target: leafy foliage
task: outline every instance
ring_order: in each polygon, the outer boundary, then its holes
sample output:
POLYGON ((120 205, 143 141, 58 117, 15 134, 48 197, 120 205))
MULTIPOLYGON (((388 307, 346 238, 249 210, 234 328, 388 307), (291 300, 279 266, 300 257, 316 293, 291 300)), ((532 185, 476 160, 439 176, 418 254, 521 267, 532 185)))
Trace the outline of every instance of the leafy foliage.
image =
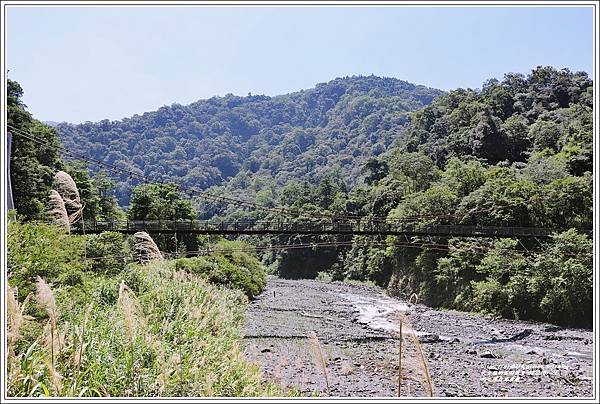
MULTIPOLYGON (((201 275, 177 270, 182 261, 162 261, 143 266, 131 264, 126 266, 111 257, 127 251, 127 244, 121 234, 109 232, 90 236, 71 236, 56 226, 12 221, 9 225, 9 294, 11 307, 8 332, 11 336, 7 361, 7 395, 14 396, 255 396, 290 394, 264 381, 258 368, 244 360, 239 340, 247 299, 241 291, 207 283, 203 278, 225 276, 228 285, 244 288, 248 295, 256 295, 265 285, 264 272, 257 259, 241 252, 205 257, 211 264, 210 272, 203 271, 201 275), (88 255, 89 268, 83 259, 84 250, 88 255), (97 261, 92 258, 111 258, 97 261), (37 285, 36 297, 32 298, 37 285)), ((218 247, 226 247, 228 242, 221 242, 218 247)))
POLYGON ((103 232, 99 234, 91 234, 86 237, 86 248, 85 253, 90 263, 90 270, 97 274, 104 274, 113 275, 123 271, 127 263, 133 260, 128 245, 123 234, 115 232, 103 232))
POLYGON ((502 161, 525 161, 530 153, 547 149, 554 153, 573 149, 577 150, 572 157, 576 161, 571 168, 571 174, 580 175, 585 171, 591 171, 592 135, 591 119, 592 113, 592 82, 585 72, 572 73, 568 69, 558 70, 551 67, 539 67, 526 76, 519 74, 506 74, 503 81, 488 80, 480 91, 459 89, 436 99, 433 103, 413 115, 404 145, 407 151, 423 151, 441 165, 452 156, 474 156, 492 164, 502 161))
MULTIPOLYGON (((148 177, 152 181, 175 182, 186 188, 192 187, 205 188, 222 184, 233 177, 240 176, 270 178, 280 185, 303 178, 315 182, 319 180, 328 167, 339 166, 345 176, 358 179, 363 164, 371 157, 379 155, 389 149, 408 118, 408 113, 428 104, 443 92, 391 78, 355 76, 336 79, 308 90, 274 97, 256 96, 241 97, 230 95, 198 101, 186 106, 176 104, 119 121, 88 122, 78 125, 63 123, 57 126, 61 139, 67 147, 123 168, 131 169, 148 177)), ((139 183, 135 178, 119 177, 116 185, 117 195, 121 204, 128 204, 130 190, 139 183)))
POLYGON ((8 224, 7 241, 7 262, 9 282, 14 286, 18 287, 23 297, 33 291, 35 281, 38 276, 48 279, 59 280, 69 271, 81 271, 85 269, 85 264, 83 259, 85 238, 81 236, 68 235, 65 230, 57 226, 45 224, 23 223, 11 220, 8 224))
POLYGON ((112 397, 151 396, 245 396, 281 395, 286 393, 263 381, 259 368, 243 359, 238 329, 242 326, 246 298, 240 292, 210 285, 203 279, 176 272, 172 261, 144 267, 134 266, 129 270, 151 288, 137 292, 117 278, 103 277, 91 279, 76 290, 63 288, 56 290, 55 332, 48 327, 31 327, 36 324, 45 323, 43 319, 24 319, 23 335, 14 346, 14 354, 8 357, 7 392, 9 396, 48 396, 87 397, 108 396, 112 397), (110 299, 99 299, 108 292, 114 296, 110 299))
POLYGON ((125 215, 118 205, 114 192, 115 185, 105 172, 101 171, 91 175, 87 167, 83 162, 77 161, 67 161, 65 164, 65 170, 74 180, 80 193, 81 199, 84 205, 83 220, 111 221, 124 219, 125 215))
MULTIPOLYGON (((281 277, 325 277, 375 282, 406 296, 416 292, 424 303, 517 318, 528 318, 589 327, 591 315, 591 241, 588 236, 592 223, 593 83, 585 73, 539 66, 528 75, 508 73, 502 81, 489 80, 479 89, 459 89, 445 93, 393 79, 358 77, 337 79, 313 89, 276 97, 255 96, 211 98, 187 106, 175 105, 120 121, 58 126, 59 131, 67 146, 160 181, 171 181, 180 185, 138 184, 136 178, 117 177, 116 192, 122 204, 131 201, 127 217, 140 220, 205 218, 275 220, 282 216, 268 208, 286 206, 299 212, 292 220, 318 219, 321 215, 363 215, 363 220, 411 218, 420 223, 542 227, 556 230, 556 235, 542 246, 533 240, 412 239, 355 237, 351 247, 347 236, 281 236, 269 238, 246 237, 246 241, 262 246, 292 243, 347 242, 343 245, 263 253, 261 262, 281 277), (203 200, 188 201, 178 190, 189 187, 207 188, 211 192, 256 202, 267 209, 257 210, 203 200), (424 241, 436 247, 414 248, 424 241)), ((178 261, 178 267, 207 276, 220 283, 239 285, 250 297, 262 289, 254 258, 218 255, 211 258, 195 258, 178 261)), ((110 208, 102 209, 90 178, 72 168, 89 200, 88 216, 110 217, 110 208)), ((175 240, 167 237, 157 241, 163 250, 192 250, 207 239, 175 240)), ((114 303, 114 292, 100 281, 103 299, 114 303)), ((17 107, 13 120, 25 119, 17 107)), ((70 273, 67 284, 80 282, 70 273)))
MULTIPOLYGON (((190 200, 183 195, 176 184, 146 184, 135 187, 132 195, 131 204, 127 212, 127 219, 132 220, 185 220, 194 219, 197 215, 190 200)), ((180 235, 178 240, 176 235, 172 236, 167 234, 156 234, 153 238, 161 251, 192 250, 197 250, 197 239, 192 235, 180 235)))
MULTIPOLYGON (((534 240, 451 239, 439 237, 429 239, 373 238, 355 237, 353 248, 337 248, 331 258, 324 253, 326 268, 318 267, 317 271, 326 271, 334 279, 371 280, 406 298, 415 292, 423 302, 438 306, 484 312, 507 317, 548 321, 569 325, 591 326, 592 271, 590 230, 593 216, 591 95, 592 83, 586 74, 540 66, 527 76, 507 74, 502 82, 490 80, 479 90, 454 90, 435 99, 432 104, 412 114, 397 148, 365 164, 365 183, 339 195, 337 199, 338 213, 371 216, 387 216, 389 220, 413 218, 415 222, 493 226, 528 226, 554 229, 558 233, 542 247, 534 240), (418 249, 409 242, 435 246, 418 249)), ((291 267, 280 267, 279 272, 295 271, 293 262, 291 267)))
MULTIPOLYGON (((250 299, 259 294, 266 287, 266 274, 263 267, 256 257, 244 252, 236 251, 230 252, 221 252, 205 257, 181 258, 175 261, 175 269, 204 277, 210 282, 242 290, 250 299)), ((238 242, 232 242, 223 240, 215 244, 213 248, 220 249, 230 249, 239 248, 245 244, 238 242)))
POLYGON ((57 149, 59 141, 54 129, 36 120, 26 110, 26 106, 22 101, 23 91, 20 85, 15 81, 7 79, 7 122, 9 126, 8 130, 13 133, 12 139, 11 168, 11 183, 15 208, 19 215, 27 219, 44 219, 46 203, 49 197, 54 173, 62 167, 62 162, 57 149), (35 136, 42 139, 43 145, 25 137, 21 133, 35 136))

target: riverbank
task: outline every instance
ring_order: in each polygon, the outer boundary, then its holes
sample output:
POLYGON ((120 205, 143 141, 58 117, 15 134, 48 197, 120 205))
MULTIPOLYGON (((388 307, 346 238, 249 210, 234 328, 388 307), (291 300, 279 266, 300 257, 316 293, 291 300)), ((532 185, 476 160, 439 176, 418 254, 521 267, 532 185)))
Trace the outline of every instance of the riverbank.
MULTIPOLYGON (((247 317, 244 342, 247 358, 260 364, 266 377, 286 388, 297 388, 303 395, 381 397, 397 396, 399 339, 399 312, 403 312, 413 326, 429 368, 434 396, 586 397, 592 395, 593 331, 561 328, 549 324, 497 319, 460 312, 435 310, 422 305, 411 304, 386 296, 381 289, 340 283, 326 283, 310 280, 286 280, 270 277, 265 291, 251 304, 247 317), (318 346, 306 336, 313 331, 319 340, 318 346), (319 347, 326 363, 325 374, 319 359, 319 347)), ((406 377, 402 383, 402 396, 426 396, 428 392, 418 349, 408 336, 405 325, 402 373, 406 377)))

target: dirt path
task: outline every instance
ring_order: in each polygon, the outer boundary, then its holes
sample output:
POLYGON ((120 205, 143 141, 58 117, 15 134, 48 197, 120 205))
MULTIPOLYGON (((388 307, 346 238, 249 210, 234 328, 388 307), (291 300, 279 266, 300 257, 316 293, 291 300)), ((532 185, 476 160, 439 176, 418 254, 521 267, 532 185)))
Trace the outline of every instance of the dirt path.
MULTIPOLYGON (((397 396, 399 339, 398 312, 403 310, 414 327, 430 371, 434 396, 532 396, 588 397, 592 395, 593 332, 589 330, 565 329, 547 324, 495 319, 451 311, 439 311, 420 305, 413 305, 385 296, 380 289, 336 283, 324 283, 308 280, 286 280, 270 277, 267 289, 252 303, 248 314, 244 340, 247 358, 260 364, 266 377, 285 386, 298 388, 304 395, 387 397, 397 396), (326 378, 319 362, 319 353, 314 340, 306 337, 314 331, 326 365, 326 378)), ((402 372, 406 378, 402 383, 402 396, 424 396, 428 394, 420 355, 405 326, 402 372)))

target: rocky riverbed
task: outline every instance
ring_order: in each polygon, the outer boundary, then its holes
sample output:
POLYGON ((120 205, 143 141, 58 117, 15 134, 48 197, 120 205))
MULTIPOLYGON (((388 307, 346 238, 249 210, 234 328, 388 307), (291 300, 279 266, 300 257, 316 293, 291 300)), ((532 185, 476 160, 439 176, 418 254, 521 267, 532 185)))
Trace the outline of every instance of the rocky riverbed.
POLYGON ((399 330, 400 313, 404 313, 401 395, 406 396, 432 396, 541 397, 590 397, 593 393, 592 373, 593 331, 562 328, 548 324, 500 319, 453 311, 441 311, 387 297, 381 289, 338 283, 326 283, 309 280, 286 280, 270 277, 267 288, 250 306, 244 338, 246 356, 261 366, 266 378, 288 388, 295 388, 305 395, 371 397, 393 397, 398 395, 399 330))

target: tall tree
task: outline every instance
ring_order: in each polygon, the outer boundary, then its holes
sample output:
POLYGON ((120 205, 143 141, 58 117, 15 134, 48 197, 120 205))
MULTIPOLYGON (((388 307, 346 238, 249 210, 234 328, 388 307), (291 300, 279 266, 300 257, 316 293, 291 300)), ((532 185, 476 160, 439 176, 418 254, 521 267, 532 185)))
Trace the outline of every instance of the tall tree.
POLYGON ((17 213, 27 219, 43 219, 46 203, 49 197, 54 174, 57 170, 61 169, 62 164, 58 149, 60 145, 57 135, 54 129, 33 118, 22 101, 23 91, 22 87, 15 81, 8 79, 7 84, 7 117, 8 129, 13 135, 11 159, 11 181, 14 203, 17 213), (31 140, 32 137, 38 140, 31 140))
MULTIPOLYGON (((198 216, 192 205, 191 201, 185 198, 176 184, 144 184, 133 189, 130 206, 128 210, 127 215, 130 220, 166 220, 193 219, 198 216)), ((155 235, 154 240, 162 251, 168 251, 193 250, 197 249, 198 243, 196 238, 192 235, 180 235, 174 234, 173 236, 169 235, 155 235)))

